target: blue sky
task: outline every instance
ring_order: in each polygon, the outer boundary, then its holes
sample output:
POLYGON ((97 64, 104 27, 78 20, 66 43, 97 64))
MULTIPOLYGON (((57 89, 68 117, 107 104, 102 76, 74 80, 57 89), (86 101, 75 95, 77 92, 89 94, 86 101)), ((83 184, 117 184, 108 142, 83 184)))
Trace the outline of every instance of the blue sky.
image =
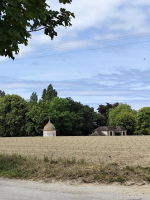
POLYGON ((55 0, 48 0, 47 2, 51 7, 51 9, 58 10, 61 6, 75 13, 76 18, 72 20, 72 27, 68 28, 60 27, 57 28, 58 35, 52 42, 49 37, 44 35, 42 31, 33 34, 28 46, 20 46, 20 52, 14 61, 4 57, 0 57, 0 90, 4 90, 8 94, 17 94, 28 100, 33 92, 37 92, 39 98, 41 98, 42 91, 51 83, 58 92, 58 97, 70 97, 75 100, 93 107, 97 109, 99 104, 120 102, 130 104, 132 108, 137 110, 143 107, 150 106, 150 16, 150 0, 136 0, 132 2, 129 0, 95 0, 91 1, 87 0, 73 0, 72 4, 64 5, 59 3, 55 0))

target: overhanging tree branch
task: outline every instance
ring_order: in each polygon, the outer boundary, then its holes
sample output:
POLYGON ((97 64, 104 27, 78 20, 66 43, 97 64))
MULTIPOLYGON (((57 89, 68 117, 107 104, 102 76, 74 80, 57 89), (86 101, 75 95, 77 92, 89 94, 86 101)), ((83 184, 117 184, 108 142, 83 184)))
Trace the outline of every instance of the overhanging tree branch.
MULTIPOLYGON (((58 26, 71 26, 71 18, 75 18, 74 13, 72 13, 63 8, 61 8, 59 12, 54 10, 50 10, 50 6, 46 4, 46 0, 19 0, 19 3, 14 0, 0 0, 0 52, 0 56, 7 56, 13 59, 14 59, 13 53, 19 53, 19 49, 18 45, 23 43, 26 47, 28 44, 28 40, 31 36, 30 32, 36 32, 45 29, 44 34, 49 36, 52 40, 56 35, 57 37, 57 33, 54 29, 58 26), (29 27, 29 31, 27 30, 29 27), (2 14, 5 13, 5 15, 2 14)), ((64 4, 73 2, 71 1, 73 0, 58 0, 59 2, 64 4)))

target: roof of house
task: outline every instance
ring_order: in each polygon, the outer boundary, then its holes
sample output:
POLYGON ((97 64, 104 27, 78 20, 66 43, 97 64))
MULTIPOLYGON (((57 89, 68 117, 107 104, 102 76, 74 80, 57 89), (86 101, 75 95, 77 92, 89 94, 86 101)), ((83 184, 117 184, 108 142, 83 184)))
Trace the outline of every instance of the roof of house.
POLYGON ((93 136, 105 136, 105 134, 101 131, 95 131, 90 135, 93 136))
POLYGON ((118 127, 114 126, 101 126, 97 128, 96 127, 95 131, 113 131, 117 132, 121 131, 125 131, 125 129, 123 127, 117 126, 118 127))
POLYGON ((43 131, 56 131, 56 129, 54 125, 50 122, 50 119, 49 121, 44 127, 43 131))

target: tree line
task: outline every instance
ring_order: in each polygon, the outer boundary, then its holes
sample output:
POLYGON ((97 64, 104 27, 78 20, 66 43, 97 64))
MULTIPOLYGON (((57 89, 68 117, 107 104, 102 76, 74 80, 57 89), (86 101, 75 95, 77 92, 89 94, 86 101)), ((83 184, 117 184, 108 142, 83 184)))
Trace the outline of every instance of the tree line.
POLYGON ((29 100, 25 100, 25 99, 17 95, 6 95, 4 91, 0 90, 0 136, 5 137, 33 136, 43 136, 43 127, 47 122, 50 115, 51 121, 55 125, 57 132, 57 136, 86 136, 91 134, 94 130, 96 128, 100 126, 119 126, 123 127, 128 131, 128 135, 137 135, 142 134, 146 135, 150 134, 150 107, 145 107, 137 111, 133 110, 130 105, 116 103, 112 104, 108 103, 105 105, 100 104, 98 108, 98 112, 94 112, 94 108, 90 107, 79 102, 74 101, 71 97, 63 98, 58 97, 57 91, 53 87, 51 83, 47 88, 43 90, 41 97, 38 101, 38 96, 36 92, 32 93, 29 100))
POLYGON ((19 136, 42 136, 44 126, 48 121, 50 115, 51 121, 55 126, 57 131, 57 136, 66 136, 73 135, 71 136, 89 135, 94 129, 97 125, 95 127, 94 123, 97 119, 97 114, 94 109, 88 106, 75 101, 71 97, 66 98, 62 98, 58 97, 57 91, 53 87, 51 83, 46 89, 44 89, 42 94, 41 99, 38 100, 38 96, 36 92, 33 92, 28 101, 21 97, 17 95, 5 95, 5 91, 0 91, 0 135, 4 137, 19 136))
POLYGON ((110 126, 119 126, 123 127, 127 130, 127 134, 130 135, 150 135, 150 107, 144 107, 140 109, 137 111, 131 108, 131 106, 126 104, 120 103, 122 104, 117 103, 113 104, 106 103, 106 105, 99 105, 98 110, 100 116, 104 123, 103 124, 110 126))

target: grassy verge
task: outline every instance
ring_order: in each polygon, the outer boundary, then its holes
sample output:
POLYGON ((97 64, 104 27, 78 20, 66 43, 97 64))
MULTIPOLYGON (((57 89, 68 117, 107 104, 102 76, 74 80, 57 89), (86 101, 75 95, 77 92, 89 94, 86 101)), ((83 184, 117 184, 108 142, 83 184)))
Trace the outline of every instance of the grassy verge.
POLYGON ((136 182, 145 182, 150 183, 150 167, 145 168, 140 166, 132 167, 128 167, 120 168, 118 164, 114 163, 105 165, 104 163, 99 164, 92 164, 85 162, 85 160, 77 160, 73 158, 72 159, 60 158, 56 160, 50 159, 47 156, 43 159, 39 159, 36 157, 25 157, 14 154, 15 155, 0 155, 0 177, 14 178, 19 179, 29 179, 38 180, 51 181, 52 179, 65 181, 68 180, 80 180, 81 182, 90 183, 96 182, 103 183, 109 183, 118 182, 122 184, 128 181, 136 182))

